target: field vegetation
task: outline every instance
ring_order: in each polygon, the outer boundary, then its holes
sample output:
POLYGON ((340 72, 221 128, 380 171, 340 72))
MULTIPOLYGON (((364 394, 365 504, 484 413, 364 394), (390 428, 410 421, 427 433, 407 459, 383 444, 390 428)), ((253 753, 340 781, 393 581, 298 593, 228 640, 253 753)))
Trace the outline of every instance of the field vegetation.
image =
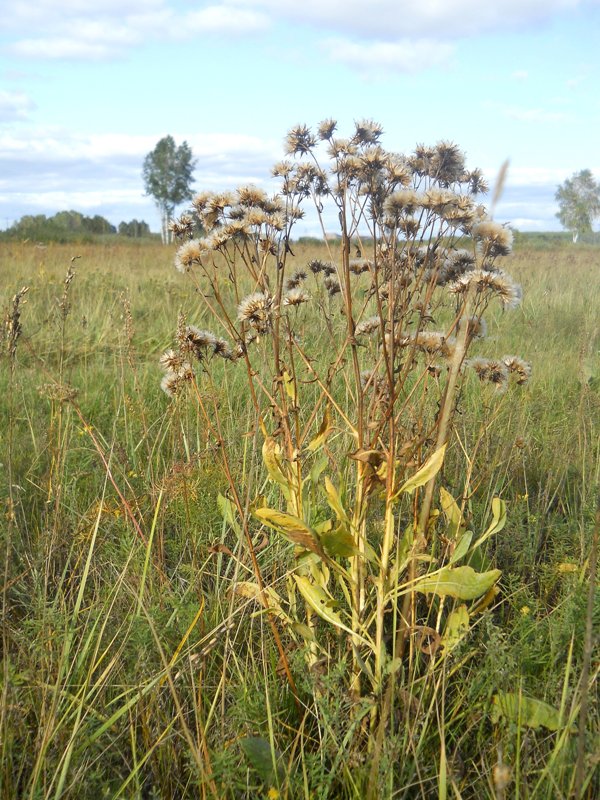
MULTIPOLYGON (((368 357, 386 373, 377 345, 338 333, 348 325, 348 292, 331 289, 308 265, 359 262, 373 243, 355 236, 330 244, 287 240, 283 266, 270 272, 276 322, 265 322, 267 289, 256 260, 218 250, 209 268, 198 255, 149 242, 39 246, 15 241, 0 243, 1 293, 4 311, 2 370, 2 673, 0 797, 268 798, 592 798, 600 792, 598 691, 600 600, 595 573, 600 447, 599 260, 597 247, 559 242, 529 248, 522 238, 501 265, 523 289, 522 303, 485 302, 486 338, 474 336, 474 294, 468 286, 459 304, 456 349, 472 345, 470 374, 458 363, 454 393, 447 389, 454 368, 434 361, 422 338, 390 344, 395 376, 405 367, 402 416, 380 411, 396 402, 365 368, 368 357), (509 352, 524 359, 514 381, 504 366, 496 380, 481 380, 482 367, 509 352), (357 399, 371 387, 379 392, 355 427, 357 399), (284 283, 300 271, 308 274, 304 289, 284 283), (361 256, 350 260, 345 241, 361 256)), ((453 312, 430 295, 416 308, 420 319, 451 327, 453 312)), ((370 301, 370 273, 355 266, 353 295, 370 301)), ((401 310, 414 321, 415 300, 401 310)), ((441 248, 449 237, 429 232, 441 248)))

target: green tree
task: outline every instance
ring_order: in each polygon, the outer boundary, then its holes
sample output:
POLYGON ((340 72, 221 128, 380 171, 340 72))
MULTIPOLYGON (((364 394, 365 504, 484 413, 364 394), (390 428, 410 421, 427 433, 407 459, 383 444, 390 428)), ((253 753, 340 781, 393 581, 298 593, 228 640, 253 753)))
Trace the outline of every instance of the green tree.
POLYGON ((153 151, 146 156, 143 166, 143 175, 146 194, 153 197, 161 216, 161 235, 164 244, 172 240, 169 225, 173 217, 175 207, 192 198, 191 184, 194 180, 192 175, 195 164, 190 146, 185 141, 177 148, 173 137, 169 135, 159 141, 153 151))
POLYGON ((576 173, 557 188, 555 198, 559 204, 559 210, 556 215, 564 228, 572 232, 574 244, 578 239, 580 234, 592 232, 592 225, 595 219, 600 216, 600 184, 594 178, 589 168, 576 173))

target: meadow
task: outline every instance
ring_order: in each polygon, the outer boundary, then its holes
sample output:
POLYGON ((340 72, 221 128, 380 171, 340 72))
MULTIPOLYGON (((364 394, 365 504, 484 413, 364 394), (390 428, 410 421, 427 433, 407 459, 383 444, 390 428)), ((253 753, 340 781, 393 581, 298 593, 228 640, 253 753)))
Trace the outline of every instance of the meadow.
MULTIPOLYGON (((468 631, 448 628, 446 612, 467 607, 451 596, 429 605, 409 651, 373 667, 336 620, 309 613, 307 631, 300 597, 289 589, 295 544, 265 525, 242 523, 232 502, 231 482, 244 488, 242 504, 249 520, 254 496, 277 496, 261 459, 262 434, 240 364, 222 363, 194 394, 162 392, 159 358, 175 341, 179 314, 201 329, 210 325, 200 288, 173 267, 176 247, 153 243, 41 245, 30 242, 0 244, 0 294, 4 317, 1 386, 2 615, 1 798, 365 798, 539 798, 598 797, 599 781, 598 637, 600 599, 595 576, 596 507, 600 480, 600 250, 567 244, 530 248, 522 236, 506 266, 523 288, 523 303, 509 313, 491 305, 479 354, 517 353, 533 366, 531 380, 505 393, 485 393, 474 380, 462 389, 443 470, 443 484, 462 503, 463 522, 482 532, 490 523, 493 497, 506 503, 505 527, 482 545, 481 569, 502 571, 495 590, 468 604, 468 631), (271 598, 289 596, 288 617, 269 611, 259 591, 250 589, 257 570, 271 598), (382 695, 394 676, 393 701, 382 724, 376 690, 366 685, 380 668, 382 695)), ((292 243, 289 270, 328 257, 323 243, 292 243)), ((311 346, 327 362, 332 338, 321 314, 310 321, 311 346)), ((391 649, 387 610, 375 634, 391 649)), ((348 445, 341 433, 327 454, 330 464, 348 445)), ((324 406, 307 417, 317 436, 324 406)))

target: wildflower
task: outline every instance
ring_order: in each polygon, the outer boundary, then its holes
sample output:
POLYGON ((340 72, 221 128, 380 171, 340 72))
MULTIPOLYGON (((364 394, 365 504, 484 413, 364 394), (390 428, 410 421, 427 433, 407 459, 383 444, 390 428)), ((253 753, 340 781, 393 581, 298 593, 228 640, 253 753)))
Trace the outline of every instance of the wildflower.
POLYGON ((172 220, 169 224, 169 230, 178 238, 182 238, 185 236, 191 236, 194 228, 194 221, 190 214, 183 213, 178 220, 172 220))
POLYGON ((383 129, 381 125, 371 120, 364 119, 356 122, 355 125, 355 134, 353 138, 354 141, 361 144, 375 144, 379 139, 383 133, 383 129))
POLYGON ((461 178, 461 182, 468 185, 470 193, 473 195, 486 193, 488 191, 489 187, 480 169, 475 169, 469 172, 465 172, 461 178))
POLYGON ((271 329, 271 314, 273 306, 273 299, 268 293, 255 292, 242 300, 238 307, 238 321, 246 322, 260 333, 265 333, 271 329))
POLYGON ((183 328, 181 332, 178 332, 178 341, 180 349, 183 353, 189 353, 195 356, 199 360, 203 360, 206 350, 213 348, 217 337, 211 332, 206 330, 202 330, 193 325, 188 325, 183 328))
POLYGON ((373 316, 362 321, 356 325, 355 332, 355 336, 369 335, 377 331, 379 331, 381 322, 379 316, 373 316))
POLYGON ((185 366, 190 364, 186 361, 181 353, 171 349, 169 349, 159 357, 159 364, 165 372, 179 373, 185 366))
POLYGON ((464 174, 465 166, 465 157, 463 153, 456 144, 446 141, 439 141, 433 150, 428 166, 428 172, 430 177, 438 181, 442 186, 446 187, 459 181, 464 174))
POLYGON ((491 220, 485 220, 474 225, 472 229, 472 234, 475 240, 479 242, 486 256, 492 257, 508 255, 512 251, 513 235, 511 229, 491 220))
POLYGON ((450 359, 454 355, 456 342, 452 337, 446 337, 444 333, 433 331, 421 331, 415 336, 413 340, 417 348, 431 356, 439 356, 446 359, 450 359))
POLYGON ((296 125, 287 134, 285 142, 285 147, 286 153, 291 155, 308 153, 315 145, 316 141, 309 128, 305 125, 296 125))
POLYGON ((397 217, 402 214, 413 214, 416 209, 422 205, 423 196, 412 189, 402 189, 390 195, 384 203, 384 209, 385 213, 392 217, 397 217))
POLYGON ((518 356, 514 355, 506 355, 502 357, 502 362, 504 363, 510 374, 515 376, 517 385, 522 385, 528 382, 531 376, 532 370, 531 364, 518 356))
POLYGON ((372 262, 367 259, 351 259, 349 262, 349 268, 350 272, 356 275, 361 274, 365 272, 369 272, 373 265, 372 262))
MULTIPOLYGON (((483 318, 479 317, 470 317, 467 321, 467 334, 470 339, 478 339, 485 338, 487 334, 487 324, 483 318)), ((457 328, 457 332, 461 331, 465 320, 461 318, 458 323, 457 328)))
POLYGON ((314 259, 308 262, 308 267, 315 275, 321 272, 325 269, 326 263, 318 259, 314 259))
POLYGON ((295 287, 286 292, 284 296, 283 305, 286 306, 298 306, 304 303, 309 302, 311 298, 309 293, 301 287, 295 287))
POLYGON ((220 356, 222 358, 228 360, 233 360, 233 352, 229 343, 224 338, 220 337, 215 337, 212 347, 214 355, 220 356))
POLYGON ((256 206, 262 208, 264 203, 268 200, 266 192, 252 185, 249 185, 244 187, 240 187, 237 192, 238 201, 240 205, 248 207, 256 206))
POLYGON ((504 362, 495 359, 479 358, 474 358, 467 361, 467 366, 471 367, 475 372, 480 381, 492 384, 498 392, 502 392, 507 388, 508 382, 508 369, 504 362))
POLYGON ((307 274, 305 271, 300 269, 295 271, 287 280, 285 284, 285 290, 288 291, 297 287, 306 280, 307 274))
POLYGON ((344 158, 346 157, 355 155, 357 151, 356 145, 351 141, 347 139, 331 139, 328 149, 328 154, 331 158, 336 159, 344 158))
POLYGON ((324 280, 324 285, 330 296, 334 296, 336 294, 341 292, 341 287, 339 282, 336 276, 332 274, 328 274, 324 280))
POLYGON ((493 271, 479 270, 475 269, 465 273, 455 281, 447 286, 448 290, 451 294, 460 295, 466 293, 471 286, 476 286, 478 293, 487 290, 497 295, 505 308, 513 308, 519 305, 522 295, 521 287, 513 282, 512 278, 501 270, 493 271))
POLYGON ((293 169, 293 163, 284 160, 279 162, 274 165, 271 171, 273 177, 281 177, 285 178, 289 176, 293 169))
POLYGON ((405 187, 409 185, 412 178, 412 174, 404 157, 393 153, 387 155, 385 167, 386 167, 388 180, 392 184, 399 184, 405 187))
POLYGON ((447 252, 445 260, 442 269, 438 278, 438 284, 443 285, 446 283, 454 281, 466 272, 473 270, 476 260, 475 255, 470 251, 463 249, 459 249, 447 252))
POLYGON ((337 122, 332 119, 325 119, 319 124, 318 129, 318 135, 321 140, 330 140, 334 133, 337 126, 337 122))
POLYGON ((205 241, 203 240, 193 239, 181 245, 177 251, 175 258, 175 266, 178 271, 183 272, 189 271, 193 265, 201 263, 202 250, 206 250, 205 241))
POLYGON ((161 381, 161 389, 170 397, 175 397, 194 376, 191 367, 183 371, 175 372, 168 371, 163 377, 161 381))

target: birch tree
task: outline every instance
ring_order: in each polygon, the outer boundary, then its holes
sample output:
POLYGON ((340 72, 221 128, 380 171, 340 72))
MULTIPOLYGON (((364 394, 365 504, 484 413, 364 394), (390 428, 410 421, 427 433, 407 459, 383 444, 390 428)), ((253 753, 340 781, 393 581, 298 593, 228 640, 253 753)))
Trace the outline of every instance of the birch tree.
POLYGON ((594 220, 600 216, 600 184, 594 178, 590 169, 584 169, 574 175, 558 187, 555 196, 559 204, 559 211, 556 215, 565 229, 572 233, 573 243, 576 243, 580 234, 591 233, 594 220))
POLYGON ((143 167, 143 175, 146 193, 153 198, 159 211, 161 219, 161 237, 164 244, 171 241, 172 235, 168 226, 173 218, 175 208, 192 197, 191 185, 194 181, 193 174, 195 163, 190 146, 185 141, 178 147, 172 136, 168 135, 159 141, 153 151, 145 157, 143 167))

